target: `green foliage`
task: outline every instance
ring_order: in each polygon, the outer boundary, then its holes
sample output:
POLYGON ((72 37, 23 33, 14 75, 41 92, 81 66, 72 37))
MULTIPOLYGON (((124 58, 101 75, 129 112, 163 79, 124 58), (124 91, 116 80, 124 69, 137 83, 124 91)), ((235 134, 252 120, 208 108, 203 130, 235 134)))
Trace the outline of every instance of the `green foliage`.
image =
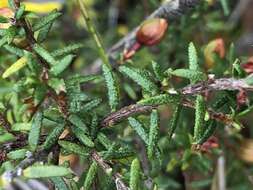
POLYGON ((2 77, 5 78, 6 78, 15 73, 21 69, 26 66, 27 62, 27 58, 25 56, 21 58, 14 63, 3 73, 2 77))
POLYGON ((53 146, 54 146, 55 142, 57 142, 58 139, 64 130, 65 128, 65 124, 61 124, 57 126, 52 130, 52 132, 47 136, 46 140, 42 146, 43 146, 43 149, 48 150, 53 146))
POLYGON ((119 69, 120 73, 121 72, 127 76, 131 79, 133 80, 145 90, 151 94, 152 95, 156 95, 158 92, 158 88, 154 82, 153 83, 152 79, 147 71, 134 68, 127 66, 120 66, 119 69))
POLYGON ((204 122, 206 111, 206 107, 204 97, 199 95, 196 100, 195 122, 194 129, 194 137, 195 141, 197 141, 202 138, 204 132, 204 128, 205 120, 204 122))
POLYGON ((63 72, 71 63, 74 57, 73 55, 67 55, 52 67, 51 67, 50 71, 53 75, 57 76, 63 72))
POLYGON ((46 62, 53 66, 54 65, 56 64, 56 60, 54 58, 47 50, 40 46, 40 45, 37 44, 33 46, 33 50, 46 61, 48 61, 46 62))
POLYGON ((157 80, 162 81, 163 81, 164 77, 164 75, 161 68, 159 64, 153 61, 152 62, 152 67, 157 80))
POLYGON ((170 104, 174 104, 179 102, 181 98, 180 95, 176 94, 163 94, 161 95, 160 95, 149 98, 139 101, 138 104, 143 105, 151 105, 155 106, 158 105, 170 104))
POLYGON ((200 71, 188 69, 177 69, 173 71, 172 70, 171 74, 176 76, 188 79, 192 81, 202 81, 207 79, 206 74, 200 71))
POLYGON ((36 150, 37 146, 39 142, 40 132, 41 132, 42 122, 43 116, 41 112, 37 112, 33 119, 30 132, 29 133, 28 142, 30 147, 32 151, 36 150))
POLYGON ((216 122, 213 121, 207 122, 206 127, 207 125, 207 127, 204 132, 203 135, 202 134, 200 138, 196 143, 201 145, 202 144, 208 140, 208 138, 209 138, 213 135, 215 131, 217 126, 216 122))
POLYGON ((7 156, 9 159, 13 160, 17 160, 25 158, 27 151, 26 149, 18 149, 20 150, 15 150, 8 153, 7 156))
POLYGON ((142 123, 136 119, 132 117, 128 118, 128 121, 130 125, 136 132, 145 143, 147 145, 149 144, 149 140, 148 135, 144 128, 142 123))
POLYGON ((61 13, 60 13, 55 10, 53 11, 49 14, 45 16, 40 19, 35 23, 34 22, 33 29, 35 31, 37 31, 43 28, 43 27, 49 25, 47 24, 52 24, 60 15, 61 17, 61 13))
POLYGON ((67 168, 59 166, 31 166, 27 168, 26 168, 23 172, 24 177, 29 178, 44 178, 60 176, 65 176, 71 174, 71 171, 67 168))
POLYGON ((158 142, 159 125, 159 117, 158 112, 157 110, 153 110, 150 117, 150 127, 149 132, 148 149, 147 147, 148 152, 148 156, 150 160, 152 160, 154 156, 158 143, 157 140, 158 142))
POLYGON ((50 54, 52 54, 52 56, 56 57, 66 55, 70 53, 72 53, 76 51, 77 50, 78 50, 84 46, 83 44, 79 43, 74 43, 76 44, 72 44, 62 48, 54 51, 50 54))
POLYGON ((220 0, 224 13, 225 16, 228 16, 230 12, 229 7, 228 0, 220 0))
POLYGON ((84 188, 88 190, 91 189, 91 184, 92 186, 93 181, 95 178, 98 168, 98 166, 96 162, 93 162, 90 166, 85 179, 84 184, 84 188))
POLYGON ((89 149, 86 148, 82 146, 78 145, 77 144, 66 141, 59 141, 58 144, 66 150, 66 151, 77 154, 77 155, 86 156, 89 154, 89 149))
POLYGON ((130 177, 130 189, 133 190, 138 190, 139 188, 139 182, 141 177, 140 174, 141 170, 139 161, 138 159, 134 159, 131 164, 130 177))
MULTIPOLYGON (((19 5, 17 1, 9 0, 10 6, 14 12, 14 18, 6 18, 0 15, 0 27, 7 26, 0 30, 0 112, 0 190, 9 187, 13 189, 34 189, 30 183, 42 183, 50 188, 68 190, 91 189, 112 190, 169 189, 174 190, 187 188, 198 189, 218 189, 219 180, 226 182, 226 189, 252 189, 249 176, 252 172, 252 144, 251 113, 253 109, 251 89, 253 84, 251 59, 247 54, 247 48, 241 42, 250 23, 242 17, 238 19, 230 15, 239 1, 232 0, 208 1, 193 1, 174 6, 174 1, 159 2, 154 0, 140 1, 126 1, 118 3, 97 0, 87 1, 82 0, 45 2, 41 7, 38 0, 33 8, 26 0, 19 5), (155 10, 154 15, 160 14, 158 6, 167 6, 171 7, 161 14, 169 13, 169 26, 166 34, 159 44, 153 47, 147 47, 134 41, 138 38, 131 30, 141 23, 145 11, 155 10), (125 60, 124 56, 127 51, 136 53, 129 60, 125 60), (37 14, 36 10, 50 7, 47 13, 37 14), (185 6, 196 2, 200 5, 189 5, 193 8, 187 13, 185 6), (217 178, 217 173, 225 173, 225 179, 217 178), (112 45, 123 36, 127 36, 114 46, 112 45), (224 157, 224 164, 216 161, 224 157), (193 93, 181 93, 186 89, 193 93), (58 9, 52 11, 52 6, 58 9)), ((160 31, 153 26, 151 33, 160 31)))
POLYGON ((21 4, 19 8, 16 12, 15 14, 15 18, 19 20, 23 15, 25 11, 25 5, 23 4, 21 4))
POLYGON ((59 190, 68 190, 68 188, 66 184, 62 178, 60 177, 53 177, 49 179, 54 183, 55 187, 59 190))
POLYGON ((170 140, 171 139, 173 134, 176 129, 176 128, 178 125, 179 120, 182 107, 181 105, 176 105, 175 108, 174 112, 171 119, 169 123, 169 130, 168 135, 170 140))
POLYGON ((191 42, 189 45, 188 49, 189 65, 189 69, 192 70, 200 70, 198 63, 198 60, 197 51, 193 43, 191 42))
POLYGON ((106 65, 103 65, 102 67, 103 73, 106 83, 108 92, 109 104, 111 108, 112 111, 116 111, 117 106, 118 108, 119 100, 119 89, 118 84, 115 77, 113 72, 112 72, 111 68, 106 65))

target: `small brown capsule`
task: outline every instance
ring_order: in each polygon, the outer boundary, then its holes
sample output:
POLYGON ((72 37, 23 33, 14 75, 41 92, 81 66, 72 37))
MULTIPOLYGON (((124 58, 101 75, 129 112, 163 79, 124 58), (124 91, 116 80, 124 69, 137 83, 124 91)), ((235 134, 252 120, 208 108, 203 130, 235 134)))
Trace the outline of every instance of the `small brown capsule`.
POLYGON ((136 36, 136 40, 141 44, 148 46, 150 46, 158 44, 162 39, 163 38, 168 27, 168 24, 166 20, 161 18, 154 18, 156 19, 151 19, 144 22, 139 29, 136 36))
POLYGON ((163 38, 168 27, 168 23, 165 19, 159 18, 153 18, 155 19, 150 19, 144 22, 140 27, 137 32, 136 37, 136 43, 131 47, 129 49, 124 52, 124 60, 126 60, 132 57, 142 46, 142 45, 147 46, 152 46, 158 44, 162 39, 163 38))

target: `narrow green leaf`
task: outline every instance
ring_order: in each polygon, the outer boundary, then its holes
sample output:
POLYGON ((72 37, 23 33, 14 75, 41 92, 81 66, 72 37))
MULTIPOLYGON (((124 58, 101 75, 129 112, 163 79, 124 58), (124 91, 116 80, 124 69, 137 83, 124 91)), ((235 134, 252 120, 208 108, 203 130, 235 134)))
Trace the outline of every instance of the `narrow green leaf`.
POLYGON ((8 0, 8 3, 9 7, 13 9, 14 10, 15 9, 15 5, 14 0, 8 0))
POLYGON ((71 170, 67 168, 60 166, 55 166, 51 165, 53 166, 31 166, 23 170, 23 173, 24 177, 29 178, 41 178, 56 177, 65 176, 71 174, 71 170))
POLYGON ((7 43, 8 41, 6 34, 5 36, 3 36, 0 40, 0 47, 1 47, 7 43))
POLYGON ((95 99, 87 103, 81 107, 81 111, 84 112, 88 112, 92 110, 102 103, 102 99, 98 98, 95 99))
POLYGON ((54 56, 54 57, 66 55, 74 52, 83 47, 84 45, 80 43, 74 43, 76 44, 72 44, 64 47, 60 49, 56 50, 52 52, 52 56, 54 56))
POLYGON ((27 63, 27 59, 25 56, 23 57, 18 60, 13 64, 4 72, 2 76, 3 78, 7 78, 8 77, 14 73, 15 73, 24 67, 27 63))
POLYGON ((136 100, 137 100, 137 95, 135 91, 133 86, 127 83, 124 83, 123 86, 124 90, 131 99, 136 100))
POLYGON ((138 159, 134 159, 131 164, 130 177, 130 189, 133 190, 138 190, 139 188, 139 184, 141 176, 140 175, 141 171, 140 164, 138 159))
POLYGON ((202 95, 198 95, 196 99, 195 113, 195 117, 194 134, 194 140, 197 141, 203 137, 205 126, 205 121, 206 107, 204 97, 202 95))
POLYGON ((236 52, 234 43, 231 43, 230 47, 229 48, 228 57, 230 64, 234 63, 234 62, 236 58, 236 52))
POLYGON ((192 81, 196 82, 206 80, 207 78, 206 74, 202 72, 196 70, 184 69, 177 69, 173 71, 172 70, 171 74, 179 77, 190 79, 192 81))
POLYGON ((119 90, 118 83, 115 77, 113 72, 112 72, 111 68, 110 68, 105 64, 103 65, 102 66, 103 74, 105 79, 108 93, 109 102, 110 108, 111 106, 111 111, 116 111, 117 108, 119 103, 119 90))
POLYGON ((69 190, 64 180, 60 177, 53 177, 49 179, 54 183, 56 189, 59 190, 69 190))
POLYGON ((192 70, 199 71, 200 69, 198 64, 198 60, 197 51, 192 41, 189 45, 188 49, 189 65, 189 69, 192 70))
POLYGON ((98 170, 98 166, 96 162, 94 160, 93 162, 90 166, 85 179, 84 184, 84 189, 86 190, 90 190, 91 188, 91 186, 94 180, 98 170))
POLYGON ((148 135, 145 130, 141 122, 136 119, 132 117, 128 118, 128 121, 130 125, 136 132, 145 143, 147 145, 149 144, 149 140, 148 135))
POLYGON ((225 16, 228 16, 230 12, 228 1, 229 0, 220 0, 224 13, 225 16))
POLYGON ((79 85, 83 83, 89 82, 95 80, 103 78, 99 75, 88 75, 84 76, 80 75, 75 75, 71 77, 66 80, 66 83, 69 85, 77 84, 79 85))
POLYGON ((72 55, 68 55, 66 56, 55 64, 52 68, 51 66, 50 72, 54 75, 57 76, 63 72, 71 63, 73 59, 76 56, 72 55))
POLYGON ((100 134, 99 132, 97 138, 99 142, 100 143, 107 149, 109 149, 111 145, 111 141, 108 137, 107 139, 107 135, 106 137, 103 133, 100 132, 100 134))
POLYGON ((56 126, 47 137, 46 140, 43 145, 42 144, 43 149, 47 150, 51 149, 51 148, 58 140, 58 139, 64 130, 65 128, 65 124, 61 124, 57 126, 56 126))
POLYGON ((164 77, 164 75, 159 64, 156 62, 152 61, 152 67, 154 72, 157 79, 158 80, 161 82, 163 81, 164 77))
POLYGON ((33 31, 37 31, 44 27, 44 26, 48 24, 52 24, 58 17, 62 15, 59 11, 58 13, 57 10, 53 10, 53 11, 46 16, 45 16, 37 21, 33 26, 33 31))
POLYGON ((66 141, 61 141, 63 140, 59 141, 58 140, 58 144, 63 148, 69 152, 79 155, 84 156, 88 156, 89 154, 90 149, 83 146, 77 145, 77 144, 66 141))
POLYGON ((37 105, 43 101, 47 94, 47 89, 46 85, 41 84, 43 85, 38 85, 35 90, 34 93, 34 104, 37 105))
POLYGON ((94 144, 90 137, 89 137, 76 127, 72 127, 71 129, 74 134, 80 141, 82 143, 87 146, 92 148, 93 146, 94 148, 94 144))
POLYGON ((143 105, 155 105, 153 106, 168 104, 174 104, 179 102, 181 98, 181 96, 177 94, 164 94, 160 95, 149 98, 139 101, 138 104, 143 105))
POLYGON ((200 145, 207 141, 214 133, 217 127, 217 123, 213 120, 207 123, 207 127, 204 132, 202 136, 196 143, 196 144, 200 144, 200 145))
POLYGON ((30 132, 29 131, 28 143, 32 151, 35 151, 39 142, 40 132, 41 132, 42 122, 43 116, 41 112, 37 112, 34 117, 32 121, 32 124, 30 132))
POLYGON ((24 55, 24 50, 21 49, 11 45, 4 45, 4 48, 11 53, 16 55, 20 57, 23 57, 24 55))
POLYGON ((75 126, 79 128, 79 129, 83 131, 83 133, 87 133, 86 134, 88 133, 88 129, 86 125, 83 121, 79 116, 75 114, 71 114, 68 119, 70 122, 71 123, 75 126))
POLYGON ((132 68, 127 66, 120 66, 119 69, 119 71, 127 76, 133 80, 138 84, 146 91, 152 94, 152 95, 156 95, 159 91, 158 87, 156 85, 152 80, 151 78, 146 71, 140 70, 136 68, 132 68))
POLYGON ((39 55, 46 61, 51 65, 52 65, 52 66, 56 64, 57 62, 54 58, 49 52, 39 45, 37 44, 36 43, 33 47, 34 51, 39 55))
POLYGON ((159 128, 159 117, 158 112, 157 110, 153 110, 150 117, 150 123, 149 138, 148 149, 147 147, 148 152, 148 156, 150 160, 152 160, 154 155, 157 148, 159 128))
MULTIPOLYGON (((39 32, 37 39, 38 43, 42 43, 43 41, 47 39, 49 33, 52 27, 52 24, 48 24, 46 25, 42 28, 41 29, 39 32)), ((52 52, 52 56, 55 56, 53 54, 52 52)))
POLYGON ((179 121, 180 114, 182 107, 183 106, 179 104, 177 105, 176 106, 174 112, 171 119, 169 123, 169 130, 168 135, 170 140, 174 132, 175 131, 178 124, 178 119, 179 121))
POLYGON ((5 35, 7 38, 7 43, 10 44, 13 40, 15 37, 17 33, 17 28, 14 26, 9 27, 6 31, 6 34, 5 35))
POLYGON ((95 139, 97 136, 99 129, 99 121, 98 116, 96 112, 94 112, 91 114, 92 116, 90 127, 91 132, 90 132, 92 139, 95 139))
POLYGON ((30 131, 31 127, 31 123, 27 123, 23 122, 25 123, 16 123, 12 125, 12 130, 15 131, 30 131))
POLYGON ((108 151, 99 152, 100 155, 104 158, 109 160, 122 159, 130 157, 132 157, 135 153, 134 151, 128 148, 120 148, 119 150, 115 150, 113 149, 112 151, 108 150, 108 151))
POLYGON ((21 4, 18 10, 17 10, 15 14, 15 18, 18 20, 22 17, 25 11, 25 5, 23 4, 21 4))
POLYGON ((27 149, 20 149, 12 151, 7 154, 7 158, 12 159, 10 160, 15 160, 22 159, 26 157, 27 149))

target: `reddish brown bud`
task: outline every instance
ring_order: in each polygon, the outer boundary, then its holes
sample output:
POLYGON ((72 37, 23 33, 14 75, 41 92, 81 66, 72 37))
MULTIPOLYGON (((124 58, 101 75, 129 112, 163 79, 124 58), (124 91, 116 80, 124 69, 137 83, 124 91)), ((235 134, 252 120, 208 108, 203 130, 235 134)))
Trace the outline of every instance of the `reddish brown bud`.
MULTIPOLYGON (((12 10, 12 9, 6 7, 4 8, 0 8, 0 16, 4 17, 9 19, 14 17, 15 14, 14 13, 12 10)), ((0 29, 6 29, 10 27, 11 26, 10 22, 8 23, 0 23, 0 29)))
POLYGON ((217 53, 218 54, 220 58, 224 58, 225 57, 225 53, 226 53, 224 40, 222 38, 218 38, 214 40, 209 43, 208 44, 205 49, 204 52, 204 54, 206 62, 206 67, 209 69, 213 67, 214 65, 215 59, 214 61, 213 53, 217 53))
POLYGON ((142 45, 148 46, 152 46, 158 44, 162 39, 163 38, 168 27, 168 24, 166 20, 161 18, 153 18, 155 19, 150 19, 144 22, 140 27, 137 32, 136 37, 136 42, 134 45, 124 52, 124 60, 126 60, 132 57, 135 53, 137 51, 140 49, 142 45))
POLYGON ((163 38, 168 27, 168 24, 166 20, 164 19, 158 18, 154 18, 156 19, 151 19, 144 22, 141 26, 137 32, 136 39, 139 43, 147 46, 151 46, 159 43, 162 39, 163 38))
POLYGON ((247 92, 245 90, 241 89, 237 94, 237 106, 238 110, 241 106, 248 105, 249 104, 249 100, 247 94, 247 92))
POLYGON ((246 73, 248 74, 252 74, 253 72, 253 57, 250 57, 247 62, 248 63, 246 63, 242 65, 241 66, 246 73))

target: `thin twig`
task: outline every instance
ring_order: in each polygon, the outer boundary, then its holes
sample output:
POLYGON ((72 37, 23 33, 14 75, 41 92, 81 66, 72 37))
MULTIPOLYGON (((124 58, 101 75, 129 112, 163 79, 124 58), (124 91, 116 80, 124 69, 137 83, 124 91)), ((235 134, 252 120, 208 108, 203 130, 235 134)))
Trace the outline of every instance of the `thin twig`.
MULTIPOLYGON (((190 85, 185 87, 178 91, 184 96, 201 94, 208 91, 212 91, 235 90, 242 90, 240 89, 251 91, 253 90, 253 86, 248 85, 245 81, 244 79, 222 78, 220 79, 211 79, 205 82, 201 82, 194 85, 190 85)), ((155 106, 151 106, 147 105, 143 106, 142 105, 134 104, 135 105, 130 105, 123 108, 117 111, 112 113, 103 119, 101 123, 100 122, 101 127, 106 127, 114 125, 129 117, 134 115, 141 114, 149 113, 153 109, 157 107, 155 106)), ((209 114, 211 118, 223 123, 230 125, 233 123, 233 120, 229 115, 217 112, 211 109, 208 109, 209 114)), ((194 110, 195 106, 194 103, 193 103, 185 98, 182 102, 182 105, 186 107, 193 108, 194 110)))
POLYGON ((108 58, 104 49, 98 33, 95 27, 92 22, 91 18, 89 17, 88 10, 85 4, 82 0, 78 0, 81 10, 81 12, 82 14, 88 29, 94 40, 98 49, 98 51, 99 55, 102 60, 104 64, 108 66, 108 68, 111 68, 111 66, 108 58))
MULTIPOLYGON (((133 105, 131 105, 124 107, 118 111, 112 113, 103 119, 101 123, 100 122, 101 127, 107 127, 112 126, 119 123, 124 120, 131 116, 143 114, 151 112, 152 110, 158 107, 159 106, 146 106, 135 104, 133 105)), ((232 125, 233 121, 234 122, 232 118, 228 115, 220 112, 217 112, 209 108, 208 111, 210 118, 214 119, 214 120, 218 121, 227 125, 232 125)), ((183 106, 195 109, 195 104, 190 101, 186 99, 184 99, 181 103, 183 106)))
POLYGON ((199 94, 208 91, 213 91, 232 90, 242 90, 251 91, 253 90, 253 86, 251 86, 248 84, 247 84, 245 79, 224 78, 223 78, 219 79, 210 79, 207 81, 201 82, 197 84, 193 85, 187 86, 180 90, 180 92, 184 95, 190 95, 199 94))

